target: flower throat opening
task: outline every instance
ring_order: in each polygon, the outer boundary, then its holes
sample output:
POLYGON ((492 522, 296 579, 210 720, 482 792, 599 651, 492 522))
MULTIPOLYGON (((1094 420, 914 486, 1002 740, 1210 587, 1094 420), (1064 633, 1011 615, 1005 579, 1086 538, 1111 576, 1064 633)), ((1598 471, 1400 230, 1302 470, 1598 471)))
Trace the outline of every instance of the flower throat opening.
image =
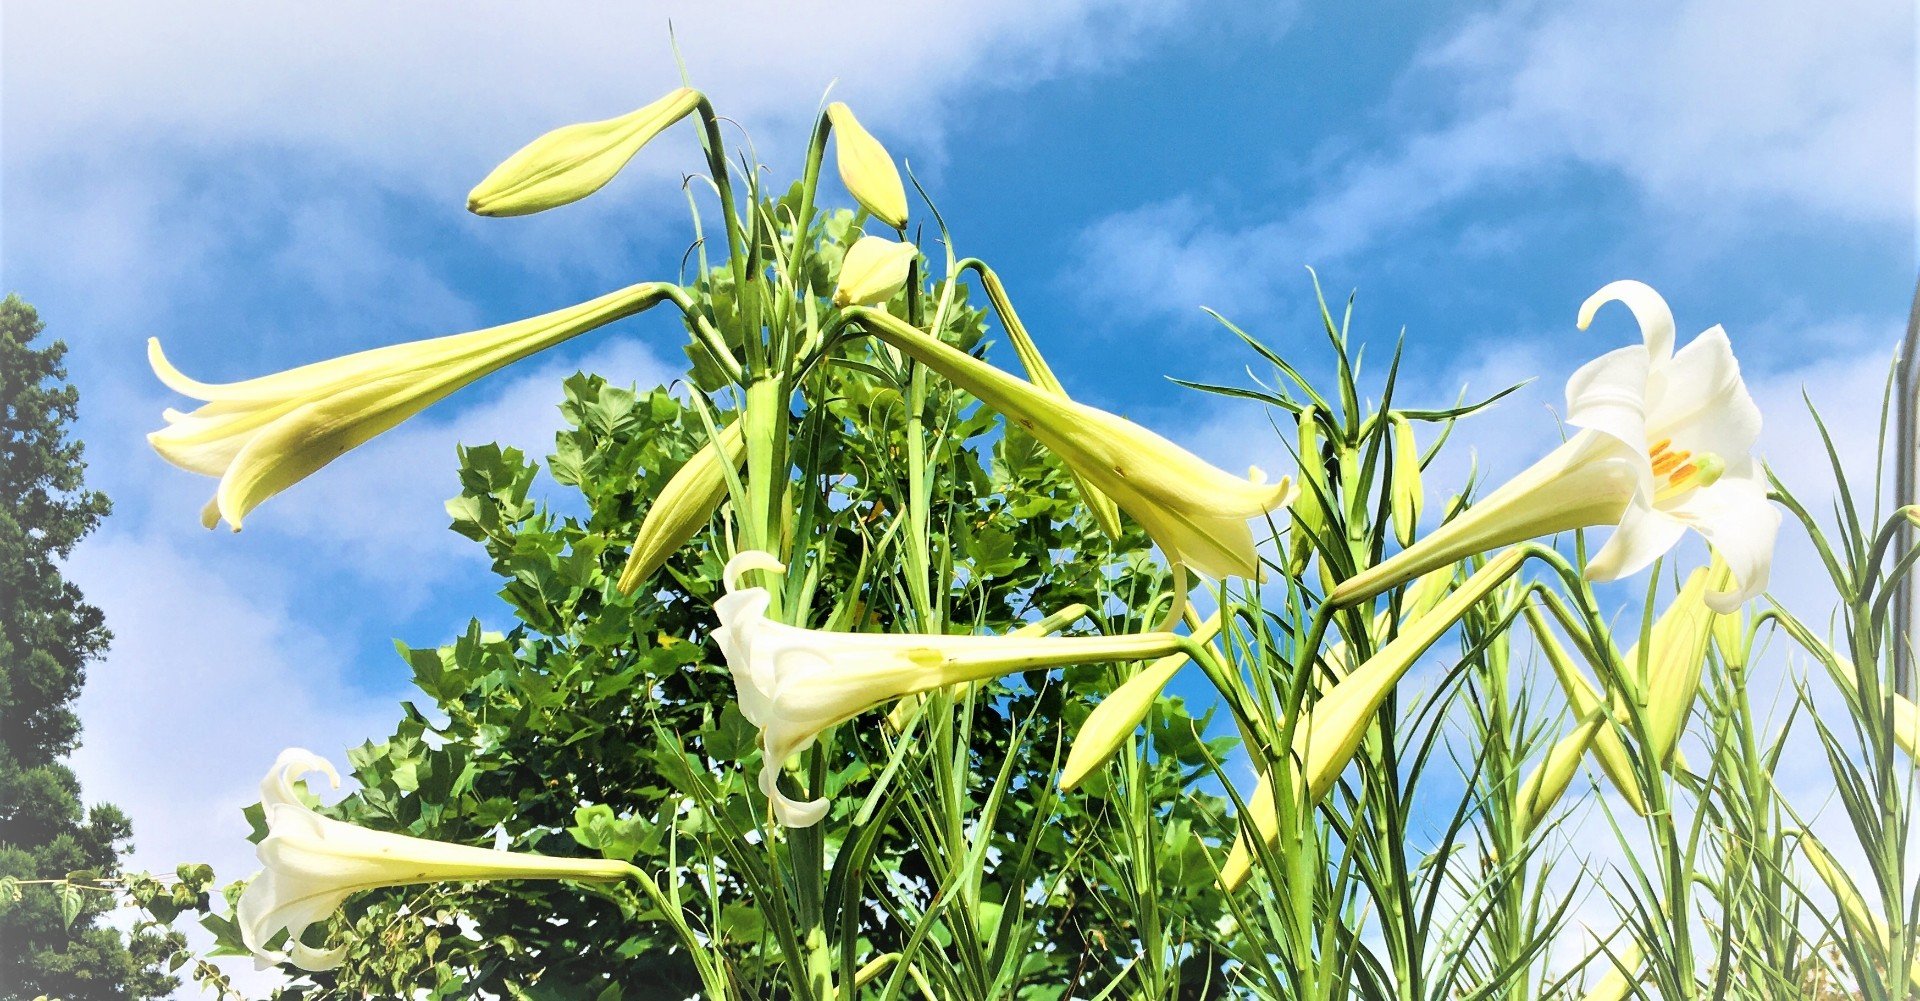
POLYGON ((1725 462, 1712 452, 1702 451, 1697 453, 1685 450, 1672 450, 1672 438, 1664 438, 1650 446, 1648 453, 1656 483, 1655 503, 1673 500, 1696 489, 1712 485, 1725 471, 1725 462))

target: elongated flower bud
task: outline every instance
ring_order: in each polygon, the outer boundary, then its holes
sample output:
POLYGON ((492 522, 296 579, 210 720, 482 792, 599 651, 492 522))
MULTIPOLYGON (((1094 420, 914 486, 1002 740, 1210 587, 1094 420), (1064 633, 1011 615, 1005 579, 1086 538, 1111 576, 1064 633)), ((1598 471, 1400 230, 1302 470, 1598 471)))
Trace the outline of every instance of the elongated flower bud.
POLYGON ((644 518, 629 557, 616 586, 629 595, 662 566, 670 556, 707 525, 727 494, 727 467, 737 468, 745 458, 744 422, 736 421, 690 458, 665 484, 644 518))
MULTIPOLYGON (((1650 633, 1642 683, 1649 702, 1645 714, 1653 758, 1664 767, 1672 762, 1696 698, 1715 619, 1721 617, 1708 605, 1707 594, 1732 586, 1732 576, 1716 557, 1711 567, 1695 569, 1667 609, 1657 618, 1650 633)), ((1636 645, 1626 656, 1627 670, 1640 670, 1642 657, 1636 645)))
POLYGON ((1603 711, 1596 708, 1571 733, 1554 744, 1541 764, 1523 783, 1518 792, 1515 836, 1517 841, 1524 842, 1539 826, 1567 789, 1595 738, 1608 724, 1603 711))
POLYGON ((646 106, 613 119, 564 126, 542 135, 506 159, 468 194, 468 211, 485 216, 520 216, 539 212, 582 199, 606 185, 645 144, 699 106, 701 95, 690 88, 681 88, 646 106))
MULTIPOLYGON (((1416 660, 1472 607, 1512 575, 1526 558, 1522 550, 1509 550, 1497 555, 1452 593, 1340 681, 1296 722, 1292 741, 1294 794, 1305 807, 1317 804, 1330 791, 1358 749, 1382 703, 1416 660)), ((1249 825, 1269 844, 1279 837, 1278 818, 1270 774, 1266 774, 1246 801, 1249 823, 1243 823, 1221 872, 1220 883, 1228 891, 1238 888, 1250 874, 1253 854, 1246 832, 1249 825)))
MULTIPOLYGON (((1567 697, 1571 711, 1583 720, 1602 710, 1607 700, 1579 668, 1544 619, 1537 606, 1530 603, 1523 611, 1540 649, 1557 676, 1567 697)), ((1602 769, 1632 809, 1644 816, 1647 812, 1646 801, 1638 782, 1631 755, 1615 726, 1608 725, 1600 728, 1591 738, 1590 747, 1602 769)))
POLYGON ((1636 941, 1623 948, 1617 955, 1603 955, 1596 958, 1595 962, 1604 963, 1606 971, 1589 991, 1582 997, 1582 1001, 1626 1001, 1631 996, 1645 959, 1645 949, 1636 941))
POLYGON ((852 305, 871 306, 884 304, 902 291, 907 283, 911 266, 918 252, 913 244, 870 235, 861 237, 846 252, 833 296, 834 305, 844 307, 852 305))
POLYGON ((1317 408, 1309 404, 1297 416, 1297 448, 1301 485, 1291 505, 1292 526, 1289 536, 1287 571, 1296 576, 1303 571, 1312 556, 1316 540, 1324 540, 1328 529, 1327 502, 1328 485, 1321 453, 1317 408))
POLYGON ((1411 546, 1415 540, 1424 498, 1421 477, 1420 453, 1409 420, 1396 412, 1391 419, 1394 435, 1390 508, 1398 540, 1402 546, 1411 546))
POLYGON ((847 105, 834 101, 826 111, 836 140, 837 166, 842 182, 859 205, 871 214, 896 230, 904 228, 908 217, 908 206, 901 177, 889 153, 859 122, 847 105))
MULTIPOLYGON (((1114 690, 1094 708, 1082 725, 1069 751, 1068 759, 1059 776, 1058 784, 1061 791, 1070 791, 1113 756, 1140 725, 1176 672, 1189 661, 1188 655, 1182 652, 1158 659, 1114 690)), ((1208 643, 1219 630, 1221 617, 1217 612, 1192 633, 1193 642, 1208 643)))

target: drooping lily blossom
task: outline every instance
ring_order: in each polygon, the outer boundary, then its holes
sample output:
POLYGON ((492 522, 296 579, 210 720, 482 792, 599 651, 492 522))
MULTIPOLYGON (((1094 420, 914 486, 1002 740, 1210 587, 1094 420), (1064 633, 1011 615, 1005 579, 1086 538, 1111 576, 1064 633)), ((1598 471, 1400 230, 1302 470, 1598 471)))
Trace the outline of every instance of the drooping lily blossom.
POLYGON ((247 884, 236 905, 240 935, 261 969, 288 961, 306 970, 329 970, 344 961, 347 946, 319 950, 300 942, 305 929, 333 913, 354 893, 375 888, 451 881, 466 882, 505 879, 551 879, 598 883, 622 881, 638 872, 631 864, 615 860, 557 858, 460 845, 371 830, 322 816, 304 804, 293 783, 306 773, 324 774, 336 789, 340 780, 330 761, 298 748, 283 751, 260 785, 267 835, 256 848, 264 869, 247 884), (289 934, 283 952, 268 948, 283 930, 289 934))

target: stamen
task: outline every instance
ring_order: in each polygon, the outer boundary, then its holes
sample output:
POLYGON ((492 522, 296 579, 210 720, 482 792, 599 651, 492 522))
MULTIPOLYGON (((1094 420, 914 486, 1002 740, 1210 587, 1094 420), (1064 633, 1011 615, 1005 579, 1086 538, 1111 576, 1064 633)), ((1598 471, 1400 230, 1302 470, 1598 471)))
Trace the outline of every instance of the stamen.
POLYGON ((1661 453, 1665 452, 1672 442, 1672 438, 1668 437, 1662 439, 1650 446, 1649 451, 1649 456, 1657 458, 1661 453))
POLYGON ((1724 474, 1725 462, 1712 452, 1701 452, 1696 457, 1686 452, 1671 453, 1655 464, 1655 473, 1667 481, 1656 490, 1655 503, 1661 503, 1675 499, 1698 489, 1710 486, 1724 474))
POLYGON ((1691 458, 1692 453, 1684 450, 1676 452, 1664 452, 1652 461, 1652 471, 1657 476, 1666 476, 1691 458))

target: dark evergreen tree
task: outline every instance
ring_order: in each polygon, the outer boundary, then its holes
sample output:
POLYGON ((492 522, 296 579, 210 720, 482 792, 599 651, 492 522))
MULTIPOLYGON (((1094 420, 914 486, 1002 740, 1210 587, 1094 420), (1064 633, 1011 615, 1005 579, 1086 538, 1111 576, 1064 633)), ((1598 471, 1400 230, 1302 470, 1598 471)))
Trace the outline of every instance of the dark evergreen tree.
POLYGON ((64 370, 65 343, 35 344, 45 327, 32 307, 12 294, 0 303, 0 879, 22 880, 0 898, 0 1001, 23 1001, 42 996, 72 1001, 159 997, 171 992, 174 981, 154 965, 152 943, 141 937, 131 948, 121 934, 99 920, 114 898, 101 891, 62 891, 29 882, 82 873, 111 878, 130 843, 131 823, 111 805, 84 806, 76 776, 63 761, 79 743, 80 724, 71 706, 81 689, 87 664, 104 653, 110 639, 101 614, 60 571, 59 563, 110 509, 105 494, 85 488, 81 443, 68 437, 79 399, 64 370))

